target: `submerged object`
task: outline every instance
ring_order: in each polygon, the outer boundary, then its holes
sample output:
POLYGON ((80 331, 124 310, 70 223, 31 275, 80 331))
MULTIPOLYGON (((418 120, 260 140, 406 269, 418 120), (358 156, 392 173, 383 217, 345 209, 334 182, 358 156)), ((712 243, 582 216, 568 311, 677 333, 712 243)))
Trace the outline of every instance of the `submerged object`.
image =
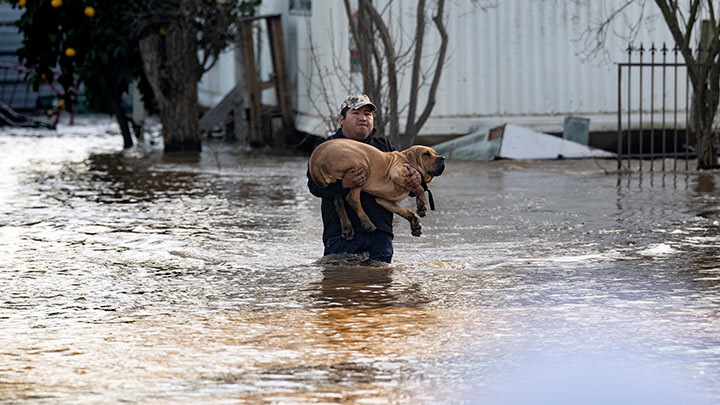
POLYGON ((444 155, 449 159, 487 161, 498 159, 551 159, 574 158, 612 158, 616 156, 614 153, 592 147, 570 140, 532 130, 528 128, 510 124, 504 125, 487 130, 477 132, 449 141, 432 146, 437 152, 444 155))

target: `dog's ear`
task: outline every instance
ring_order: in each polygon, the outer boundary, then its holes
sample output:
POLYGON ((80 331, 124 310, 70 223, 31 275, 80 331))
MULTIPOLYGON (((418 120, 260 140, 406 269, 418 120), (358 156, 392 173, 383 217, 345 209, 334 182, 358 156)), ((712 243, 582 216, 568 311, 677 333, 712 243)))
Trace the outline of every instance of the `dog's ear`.
POLYGON ((420 163, 420 155, 416 147, 412 147, 406 150, 406 155, 409 161, 410 165, 416 168, 417 168, 420 163))
POLYGON ((424 159, 424 155, 427 151, 426 147, 417 145, 410 148, 405 151, 410 164, 412 166, 419 171, 424 181, 428 183, 433 180, 433 176, 428 173, 428 162, 424 159))
POLYGON ((422 159, 422 152, 418 146, 413 146, 403 151, 403 152, 407 158, 410 165, 418 170, 422 172, 424 171, 422 159))

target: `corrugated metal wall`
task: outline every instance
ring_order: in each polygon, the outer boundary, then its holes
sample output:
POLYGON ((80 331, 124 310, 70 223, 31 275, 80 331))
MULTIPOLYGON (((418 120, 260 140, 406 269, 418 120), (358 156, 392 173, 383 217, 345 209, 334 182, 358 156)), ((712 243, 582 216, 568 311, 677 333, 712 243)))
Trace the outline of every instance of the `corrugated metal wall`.
MULTIPOLYGON (((445 81, 443 87, 450 93, 465 93, 471 102, 475 93, 486 94, 481 104, 467 112, 473 115, 499 116, 518 115, 549 115, 573 112, 596 112, 608 110, 604 91, 596 91, 608 87, 607 82, 612 71, 608 66, 594 67, 589 64, 582 65, 576 53, 581 49, 572 40, 581 34, 573 29, 572 14, 568 13, 568 1, 502 1, 501 6, 487 10, 474 10, 464 18, 469 21, 451 27, 456 51, 462 53, 467 52, 467 57, 449 64, 448 77, 456 76, 455 71, 464 69, 458 76, 463 77, 462 81, 445 81), (480 35, 469 38, 456 30, 465 26, 485 27, 480 35), (464 87, 462 82, 477 71, 482 71, 482 80, 476 80, 464 87), (596 79, 591 83, 590 76, 596 79)), ((453 115, 452 110, 437 111, 442 115, 453 115)))
MULTIPOLYGON (((546 130, 559 130, 566 115, 592 116, 596 129, 612 129, 616 124, 614 120, 617 113, 617 62, 624 61, 629 38, 630 25, 640 21, 640 35, 634 37, 635 42, 669 41, 670 37, 652 2, 648 4, 640 20, 640 7, 631 7, 613 23, 603 49, 591 57, 590 50, 595 38, 592 30, 611 12, 623 4, 625 0, 587 1, 549 0, 504 0, 496 2, 448 2, 447 28, 450 38, 448 59, 433 115, 434 120, 425 132, 441 131, 445 123, 454 130, 462 131, 462 119, 479 123, 498 121, 514 121, 546 130)), ((438 37, 430 37, 426 49, 437 49, 438 37)), ((410 4, 406 13, 410 14, 414 5, 410 4)))

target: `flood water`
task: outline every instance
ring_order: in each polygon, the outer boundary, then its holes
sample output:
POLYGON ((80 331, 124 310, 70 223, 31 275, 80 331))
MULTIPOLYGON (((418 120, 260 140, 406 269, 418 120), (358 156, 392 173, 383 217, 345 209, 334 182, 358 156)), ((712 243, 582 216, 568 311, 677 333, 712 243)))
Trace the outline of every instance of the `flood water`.
POLYGON ((406 222, 396 216, 395 257, 390 266, 370 266, 357 257, 319 261, 322 252, 319 202, 306 189, 306 156, 269 156, 226 145, 208 145, 200 156, 166 156, 150 145, 123 151, 111 121, 61 128, 59 133, 3 129, 0 145, 0 402, 9 404, 162 403, 186 404, 301 403, 482 403, 499 404, 550 403, 720 403, 720 173, 604 174, 615 166, 614 161, 488 162, 449 161, 445 173, 431 184, 436 207, 424 220, 424 236, 414 239, 406 222))

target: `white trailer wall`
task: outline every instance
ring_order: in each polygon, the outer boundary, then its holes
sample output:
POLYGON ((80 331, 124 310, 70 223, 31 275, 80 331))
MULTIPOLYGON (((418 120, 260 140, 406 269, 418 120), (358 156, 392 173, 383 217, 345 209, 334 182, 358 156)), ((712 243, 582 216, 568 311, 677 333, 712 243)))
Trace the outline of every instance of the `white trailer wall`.
MULTIPOLYGON (((640 21, 633 43, 672 45, 672 40, 653 2, 648 1, 644 10, 637 6, 628 7, 610 26, 603 50, 588 60, 587 53, 595 38, 591 30, 615 10, 620 8, 627 0, 481 0, 475 1, 447 0, 445 21, 449 36, 447 59, 432 115, 420 135, 464 135, 473 126, 491 126, 506 122, 528 126, 540 131, 561 131, 565 116, 577 115, 591 118, 591 131, 617 129, 617 62, 624 62, 632 25, 640 21)), ((313 0, 311 13, 288 12, 288 2, 277 1, 261 7, 260 13, 282 13, 294 105, 297 114, 296 123, 299 130, 323 135, 333 126, 328 123, 328 116, 337 114, 340 102, 346 94, 361 88, 359 73, 350 74, 350 41, 348 21, 343 2, 335 0, 313 0)), ((391 3, 385 10, 389 27, 400 48, 406 49, 413 41, 416 0, 374 0, 378 10, 391 3)), ((433 63, 439 44, 439 38, 428 14, 429 27, 426 32, 425 63, 433 63)), ((409 91, 409 72, 401 78, 401 105, 406 104, 409 91)), ((265 54, 260 63, 261 75, 266 75, 270 63, 266 47, 260 46, 265 54)), ((201 86, 208 94, 214 79, 205 79, 201 86)), ((224 76, 218 83, 234 82, 234 77, 224 76)), ((213 72, 209 75, 227 74, 232 69, 220 66, 227 73, 213 72)), ((272 94, 263 95, 271 103, 272 94)), ((420 106, 426 101, 421 95, 420 106)))

